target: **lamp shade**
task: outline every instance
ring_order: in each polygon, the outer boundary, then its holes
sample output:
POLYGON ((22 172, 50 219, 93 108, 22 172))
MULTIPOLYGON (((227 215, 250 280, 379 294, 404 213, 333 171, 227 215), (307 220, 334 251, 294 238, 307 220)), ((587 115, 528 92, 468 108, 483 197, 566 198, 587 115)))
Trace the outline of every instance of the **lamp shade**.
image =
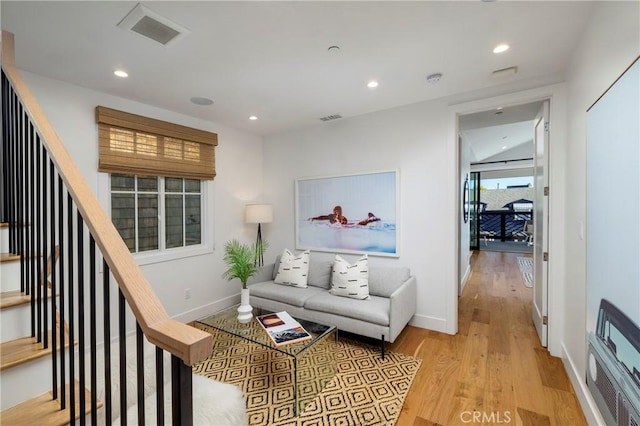
POLYGON ((246 205, 245 212, 245 223, 271 223, 273 219, 273 210, 271 204, 252 204, 246 205))

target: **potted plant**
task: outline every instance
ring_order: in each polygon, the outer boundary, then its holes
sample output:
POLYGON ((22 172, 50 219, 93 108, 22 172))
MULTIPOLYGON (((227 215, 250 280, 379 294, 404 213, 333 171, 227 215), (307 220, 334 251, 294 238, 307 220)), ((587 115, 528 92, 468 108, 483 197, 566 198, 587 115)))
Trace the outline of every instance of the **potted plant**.
POLYGON ((234 239, 226 242, 224 250, 224 261, 229 268, 223 273, 223 277, 230 281, 236 278, 239 279, 242 285, 241 294, 241 303, 238 309, 238 320, 242 322, 248 322, 252 317, 252 308, 249 302, 249 290, 247 286, 248 279, 258 272, 259 268, 257 260, 261 252, 262 254, 268 245, 263 240, 252 245, 243 244, 234 239))

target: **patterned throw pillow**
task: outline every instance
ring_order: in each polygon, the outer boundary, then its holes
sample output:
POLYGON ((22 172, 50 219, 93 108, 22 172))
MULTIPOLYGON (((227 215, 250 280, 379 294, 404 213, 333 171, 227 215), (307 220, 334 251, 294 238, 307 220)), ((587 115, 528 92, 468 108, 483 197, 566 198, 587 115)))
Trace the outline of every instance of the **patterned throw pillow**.
POLYGON ((368 257, 366 253, 352 265, 338 255, 336 255, 332 273, 331 288, 331 294, 358 299, 365 299, 369 297, 368 278, 368 257))
POLYGON ((288 285, 301 288, 306 288, 307 284, 309 265, 309 257, 310 251, 306 250, 297 256, 287 249, 286 248, 281 256, 277 274, 273 283, 288 285))

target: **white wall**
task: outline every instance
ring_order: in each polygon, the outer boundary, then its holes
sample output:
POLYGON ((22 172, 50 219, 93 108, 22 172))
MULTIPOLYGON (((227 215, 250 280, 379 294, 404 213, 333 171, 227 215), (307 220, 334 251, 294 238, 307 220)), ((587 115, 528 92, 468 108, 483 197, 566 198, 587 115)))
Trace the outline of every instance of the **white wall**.
POLYGON ((235 238, 248 242, 254 241, 256 227, 244 224, 244 205, 250 202, 260 201, 262 190, 262 138, 226 127, 213 122, 196 119, 169 111, 50 79, 22 71, 24 78, 90 185, 97 194, 100 179, 97 171, 98 157, 98 140, 94 108, 101 105, 133 113, 217 133, 219 142, 216 152, 216 167, 217 175, 213 183, 208 184, 208 196, 214 211, 209 211, 210 223, 213 227, 213 245, 207 253, 193 257, 142 266, 142 270, 170 315, 184 321, 193 320, 226 306, 239 299, 240 285, 237 281, 230 283, 220 277, 225 269, 222 259, 222 249, 225 241, 235 238), (191 298, 186 301, 184 293, 185 288, 191 289, 191 298))
POLYGON ((563 358, 588 420, 592 424, 602 422, 586 389, 585 379, 586 363, 586 275, 586 244, 579 234, 585 223, 586 201, 586 128, 587 110, 597 99, 633 61, 640 53, 640 4, 636 2, 603 2, 596 5, 587 28, 574 55, 568 76, 568 134, 566 159, 567 207, 565 212, 567 228, 564 234, 567 260, 564 309, 565 325, 563 344, 563 358))
POLYGON ((461 138, 459 144, 460 169, 459 172, 460 192, 459 201, 460 205, 459 210, 460 214, 459 221, 459 255, 458 259, 459 267, 459 276, 458 274, 459 288, 458 293, 461 295, 470 273, 470 220, 465 223, 463 212, 464 200, 463 195, 465 179, 470 179, 471 167, 471 148, 468 142, 461 138))
MULTIPOLYGON (((339 121, 320 124, 316 127, 265 138, 264 164, 266 200, 274 204, 274 222, 267 227, 271 259, 285 248, 294 249, 294 182, 296 178, 358 173, 394 169, 400 170, 399 258, 370 257, 371 264, 409 266, 417 279, 417 313, 412 323, 422 327, 451 333, 455 332, 447 307, 454 302, 451 295, 457 294, 457 275, 458 265, 456 260, 458 217, 452 206, 457 205, 457 148, 447 140, 446 104, 436 101, 402 107, 339 121)), ((314 252, 312 258, 329 258, 331 254, 314 252)))

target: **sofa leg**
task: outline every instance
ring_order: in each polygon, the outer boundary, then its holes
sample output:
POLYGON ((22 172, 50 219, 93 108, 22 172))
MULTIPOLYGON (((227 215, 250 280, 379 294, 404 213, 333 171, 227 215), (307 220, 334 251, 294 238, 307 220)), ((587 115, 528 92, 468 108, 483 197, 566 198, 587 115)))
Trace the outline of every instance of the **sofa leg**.
POLYGON ((382 358, 384 361, 385 355, 385 346, 384 333, 381 338, 381 352, 382 358))

